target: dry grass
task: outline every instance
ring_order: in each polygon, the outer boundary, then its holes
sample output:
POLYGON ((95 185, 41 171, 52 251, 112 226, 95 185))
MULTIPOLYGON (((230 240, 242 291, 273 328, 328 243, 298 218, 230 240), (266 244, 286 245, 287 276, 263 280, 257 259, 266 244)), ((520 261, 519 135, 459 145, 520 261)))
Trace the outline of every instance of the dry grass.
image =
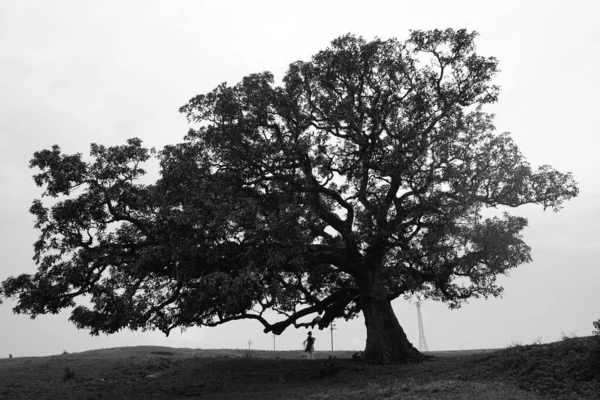
POLYGON ((418 385, 414 382, 394 383, 386 386, 374 384, 360 390, 331 390, 326 393, 314 394, 306 398, 310 400, 360 400, 364 399, 407 400, 442 399, 455 400, 504 400, 508 399, 519 400, 533 400, 543 398, 538 395, 501 383, 494 383, 468 382, 452 380, 441 380, 418 385))
POLYGON ((200 398, 223 399, 308 399, 312 400, 365 399, 490 399, 597 399, 600 392, 600 341, 591 337, 570 339, 547 345, 517 346, 493 352, 488 351, 433 353, 434 357, 422 363, 375 366, 352 362, 350 352, 335 352, 336 360, 327 360, 328 352, 317 353, 317 361, 307 361, 300 352, 253 351, 249 357, 245 350, 199 350, 156 347, 136 347, 108 349, 45 357, 0 359, 0 399, 193 399, 200 398))

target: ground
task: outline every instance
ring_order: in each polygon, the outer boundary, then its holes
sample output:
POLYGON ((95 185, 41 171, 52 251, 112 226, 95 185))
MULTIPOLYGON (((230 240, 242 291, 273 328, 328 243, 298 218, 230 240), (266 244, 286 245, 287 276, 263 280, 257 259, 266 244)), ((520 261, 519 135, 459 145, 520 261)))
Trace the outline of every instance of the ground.
POLYGON ((0 359, 0 399, 197 399, 309 399, 313 400, 362 399, 524 399, 600 399, 600 340, 596 337, 568 338, 552 344, 517 345, 506 349, 453 352, 430 352, 425 362, 417 364, 367 365, 352 360, 352 352, 316 352, 316 361, 305 360, 303 352, 180 349, 148 346, 106 349, 44 357, 0 359))

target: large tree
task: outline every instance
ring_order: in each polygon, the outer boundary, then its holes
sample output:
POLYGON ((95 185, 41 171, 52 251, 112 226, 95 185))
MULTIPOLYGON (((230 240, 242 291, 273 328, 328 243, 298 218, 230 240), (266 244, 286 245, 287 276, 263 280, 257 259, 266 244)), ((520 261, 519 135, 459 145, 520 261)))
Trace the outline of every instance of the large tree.
POLYGON ((193 125, 183 142, 154 153, 135 138, 118 147, 92 144, 90 157, 62 154, 58 146, 35 153, 30 165, 41 170, 33 179, 53 199, 51 205, 35 199, 31 209, 41 234, 34 248, 38 272, 7 278, 0 287, 0 296, 17 298, 16 312, 37 315, 72 307, 71 322, 94 333, 112 333, 124 329, 159 329, 167 334, 176 327, 213 326, 240 319, 254 319, 264 325, 264 331, 279 334, 290 326, 328 326, 337 318, 351 318, 362 312, 368 334, 364 357, 369 363, 421 358, 408 340, 393 311, 391 301, 401 296, 418 295, 457 307, 466 299, 500 295, 496 277, 530 260, 530 250, 520 236, 528 221, 506 213, 483 219, 482 212, 488 208, 512 208, 531 203, 556 211, 579 192, 571 175, 543 166, 533 171, 507 133, 496 133, 485 105, 497 101, 498 87, 492 84, 498 60, 477 55, 474 45, 476 34, 462 30, 412 31, 408 40, 367 40, 351 35, 342 36, 307 62, 293 62, 279 86, 268 72, 250 75, 234 86, 223 84, 209 93, 192 98, 181 110, 193 125), (141 184, 142 164, 153 156, 161 162, 160 178, 153 184, 141 184), (267 321, 265 310, 274 310, 281 317, 275 322, 267 321))

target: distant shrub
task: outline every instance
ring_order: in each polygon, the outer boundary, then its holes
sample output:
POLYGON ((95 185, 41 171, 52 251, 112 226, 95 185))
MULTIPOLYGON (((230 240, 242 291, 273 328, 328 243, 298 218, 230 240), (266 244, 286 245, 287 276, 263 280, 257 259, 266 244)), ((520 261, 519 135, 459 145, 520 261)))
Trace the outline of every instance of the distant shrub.
POLYGON ((64 383, 65 382, 75 378, 75 374, 73 370, 69 367, 67 365, 64 370, 62 379, 64 383))
POLYGON ((568 335, 563 332, 561 332, 561 340, 565 341, 567 340, 574 339, 578 337, 578 330, 574 331, 571 331, 570 335, 568 335))
POLYGON ((330 355, 327 360, 325 360, 323 371, 323 375, 327 377, 335 375, 339 372, 341 368, 337 361, 336 357, 330 355))
POLYGON ((595 321, 594 320, 593 325, 595 329, 593 330, 593 334, 596 335, 600 336, 600 319, 599 319, 595 321))

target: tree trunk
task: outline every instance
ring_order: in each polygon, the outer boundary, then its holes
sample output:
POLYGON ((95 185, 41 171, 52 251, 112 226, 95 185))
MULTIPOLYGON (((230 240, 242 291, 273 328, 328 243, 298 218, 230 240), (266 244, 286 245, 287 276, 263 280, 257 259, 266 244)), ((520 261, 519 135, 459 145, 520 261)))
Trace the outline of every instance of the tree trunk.
POLYGON ((361 307, 364 315, 367 332, 367 338, 366 347, 362 358, 368 363, 386 364, 391 362, 410 361, 421 361, 423 356, 410 342, 399 323, 395 315, 390 302, 384 297, 367 296, 361 297, 361 307))

